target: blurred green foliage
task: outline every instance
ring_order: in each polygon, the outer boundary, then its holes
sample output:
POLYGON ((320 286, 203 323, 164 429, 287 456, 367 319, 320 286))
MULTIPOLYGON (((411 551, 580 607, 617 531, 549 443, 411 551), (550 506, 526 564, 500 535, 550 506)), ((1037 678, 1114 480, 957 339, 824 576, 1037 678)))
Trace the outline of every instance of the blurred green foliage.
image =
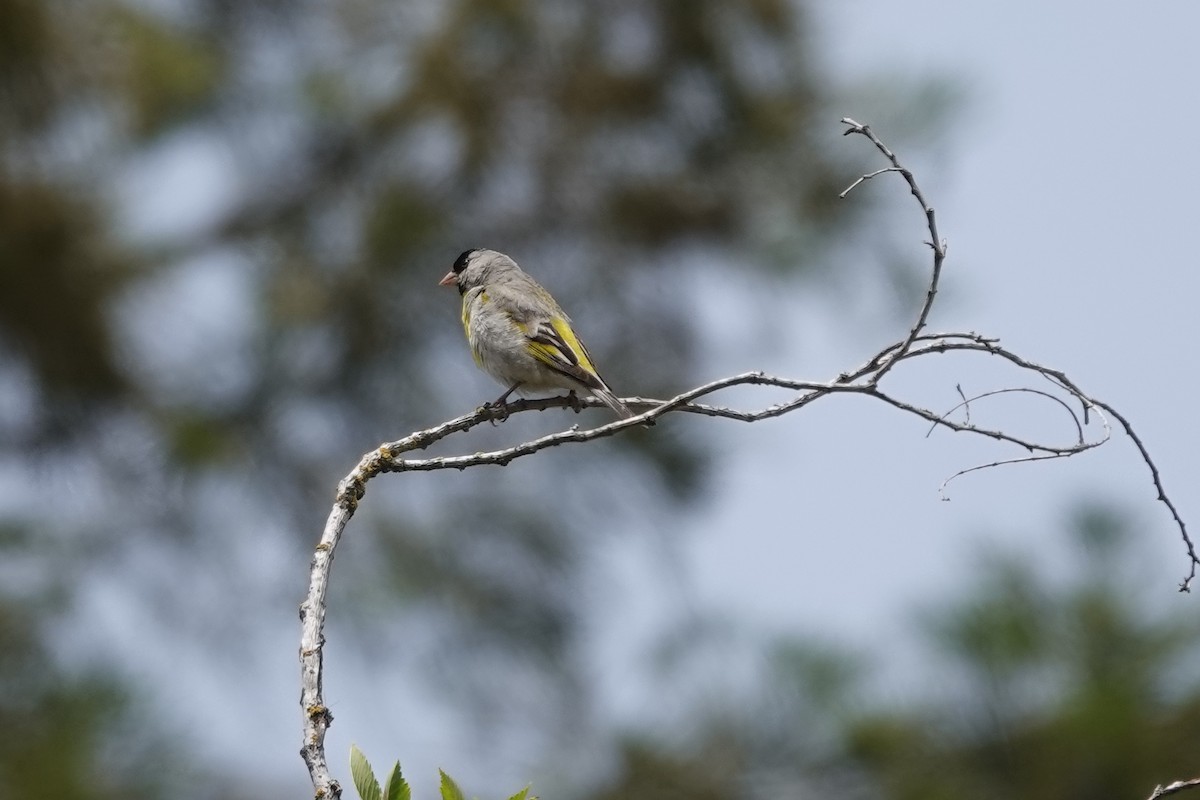
POLYGON ((136 138, 146 140, 203 114, 208 104, 214 101, 223 77, 223 53, 205 38, 204 31, 189 31, 178 26, 164 25, 161 20, 134 8, 115 5, 110 6, 108 18, 101 18, 100 23, 113 41, 111 46, 115 60, 105 67, 114 80, 113 94, 123 100, 127 110, 127 132, 136 138))
POLYGON ((161 714, 125 680, 117 669, 100 658, 86 657, 67 664, 55 650, 53 632, 63 623, 64 601, 69 595, 70 575, 50 575, 34 587, 25 578, 20 552, 40 549, 27 543, 33 531, 9 528, 0 535, 0 667, 0 726, 6 733, 0 737, 0 795, 11 800, 101 800, 167 798, 248 798, 225 775, 210 774, 198 781, 181 737, 160 721, 161 714))

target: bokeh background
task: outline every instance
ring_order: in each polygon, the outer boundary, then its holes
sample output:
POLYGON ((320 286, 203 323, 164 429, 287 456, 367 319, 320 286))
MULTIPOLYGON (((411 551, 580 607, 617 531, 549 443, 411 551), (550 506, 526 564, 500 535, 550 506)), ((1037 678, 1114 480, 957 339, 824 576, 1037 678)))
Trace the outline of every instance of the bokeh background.
MULTIPOLYGON (((661 395, 748 368, 826 380, 902 334, 918 303, 927 265, 922 219, 903 186, 885 176, 838 200, 841 188, 881 162, 865 141, 841 136, 840 116, 871 123, 919 174, 951 247, 933 328, 983 331, 1030 358, 1062 369, 1137 425, 1185 519, 1200 517, 1196 397, 1198 163, 1193 151, 1200 9, 1180 2, 990 4, 680 0, 283 3, 210 0, 0 1, 0 554, 0 785, 10 798, 214 798, 307 796, 300 746, 296 613, 315 541, 338 479, 372 446, 471 409, 497 391, 469 362, 454 295, 435 284, 461 249, 485 245, 511 253, 564 302, 618 394, 661 395)), ((1197 601, 1175 591, 1187 568, 1178 534, 1128 439, 1071 460, 982 472, 937 490, 954 470, 1015 453, 940 432, 863 400, 832 398, 781 420, 751 426, 680 418, 597 446, 560 448, 500 469, 383 477, 373 484, 335 562, 326 656, 331 759, 346 784, 351 741, 381 767, 398 757, 419 796, 433 795, 439 766, 479 797, 505 796, 530 781, 541 797, 1147 797, 1154 785, 1200 772, 1197 601)), ((994 364, 946 357, 892 375, 893 387, 936 407, 1019 379, 994 364)), ((437 451, 485 449, 605 415, 526 414, 437 451)), ((1068 435, 1054 409, 1021 398, 975 408, 976 419, 1051 437, 1068 435)), ((745 389, 723 399, 752 407, 778 397, 745 389)))

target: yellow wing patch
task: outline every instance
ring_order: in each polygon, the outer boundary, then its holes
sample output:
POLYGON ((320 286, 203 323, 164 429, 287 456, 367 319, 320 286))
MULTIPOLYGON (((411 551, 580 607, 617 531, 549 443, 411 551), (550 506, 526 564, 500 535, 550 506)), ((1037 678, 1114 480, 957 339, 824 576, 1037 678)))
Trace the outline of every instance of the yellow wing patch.
POLYGON ((550 368, 590 387, 599 387, 604 384, 596 372, 586 349, 565 320, 557 317, 539 324, 534 332, 530 333, 526 326, 518 325, 527 336, 527 346, 531 354, 550 368))
POLYGON ((551 318, 550 324, 553 329, 572 352, 577 356, 580 367, 589 373, 595 375, 596 371, 590 359, 590 355, 583 344, 578 338, 569 324, 560 317, 551 318))

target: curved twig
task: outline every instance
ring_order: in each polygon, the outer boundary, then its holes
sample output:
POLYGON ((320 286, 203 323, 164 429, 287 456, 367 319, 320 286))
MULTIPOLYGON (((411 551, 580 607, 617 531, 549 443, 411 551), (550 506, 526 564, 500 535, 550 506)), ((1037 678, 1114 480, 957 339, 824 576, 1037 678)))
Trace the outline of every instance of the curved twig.
MULTIPOLYGON (((969 415, 971 403, 994 396, 1011 393, 1027 393, 1041 396, 1062 406, 1070 416, 1076 427, 1078 444, 1082 445, 1085 440, 1083 425, 1078 416, 1066 401, 1048 392, 1027 387, 1012 387, 987 391, 968 398, 963 392, 960 385, 955 388, 963 400, 942 414, 942 418, 947 418, 961 407, 966 410, 965 426, 971 427, 969 415)), ((937 427, 935 422, 926 433, 927 439, 937 427)))
MULTIPOLYGON (((977 465, 959 470, 945 479, 940 485, 938 491, 941 500, 946 501, 950 499, 946 492, 947 487, 951 482, 964 475, 975 472, 1008 465, 1038 461, 1065 458, 1076 454, 1077 450, 1057 452, 1043 452, 1027 456, 1002 459, 977 465)), ((1092 444, 1085 449, 1091 449, 1099 444, 1092 444)))
POLYGON ((866 137, 891 162, 892 167, 879 170, 862 176, 840 194, 843 199, 858 184, 889 171, 899 172, 908 185, 912 194, 920 205, 925 216, 930 239, 927 243, 933 252, 932 271, 925 298, 914 323, 907 336, 891 358, 883 363, 876 376, 876 380, 882 378, 909 349, 925 327, 939 287, 941 273, 947 250, 947 243, 939 236, 934 208, 926 200, 911 171, 901 165, 897 157, 875 134, 868 126, 857 122, 846 116, 841 122, 848 126, 843 135, 859 134, 866 137))

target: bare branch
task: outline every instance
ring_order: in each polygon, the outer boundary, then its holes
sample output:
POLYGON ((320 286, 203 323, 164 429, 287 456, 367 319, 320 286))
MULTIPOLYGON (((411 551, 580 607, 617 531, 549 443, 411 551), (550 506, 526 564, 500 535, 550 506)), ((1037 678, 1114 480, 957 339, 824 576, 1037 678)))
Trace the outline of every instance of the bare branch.
POLYGON ((866 181, 888 172, 897 172, 901 170, 896 166, 882 168, 873 172, 862 175, 858 178, 849 186, 839 194, 839 198, 843 199, 855 188, 860 184, 866 181))
MULTIPOLYGON (((970 473, 1007 465, 1062 458, 1068 457, 1075 454, 1076 450, 1067 450, 1059 452, 1045 452, 1027 456, 998 460, 958 470, 943 481, 938 490, 940 498, 945 502, 950 499, 946 491, 949 484, 959 477, 970 473)), ((1094 444, 1087 448, 1098 446, 1094 444)))
MULTIPOLYGON (((1027 393, 1041 396, 1062 406, 1070 416, 1076 427, 1078 444, 1083 445, 1085 439, 1083 425, 1074 410, 1061 398, 1047 392, 1027 387, 1015 387, 989 391, 981 393, 970 398, 966 397, 960 385, 956 385, 956 391, 963 400, 944 413, 942 419, 947 418, 956 411, 961 408, 965 410, 965 427, 971 427, 970 418, 970 404, 986 398, 1003 394, 1016 393, 1027 393)), ((938 427, 934 423, 926 434, 926 439, 938 427)))
MULTIPOLYGON (((930 423, 930 432, 939 427, 960 433, 985 437, 1023 450, 1025 454, 962 469, 945 479, 938 490, 944 500, 947 484, 964 475, 1005 465, 1070 457, 1104 444, 1112 436, 1108 416, 1116 419, 1136 446, 1151 475, 1158 497, 1169 509, 1185 545, 1191 571, 1179 588, 1188 592, 1200 561, 1180 514, 1165 492, 1157 466, 1129 421, 1109 405, 1086 394, 1061 371, 1046 367, 1002 347, 999 339, 972 332, 924 332, 937 291, 947 246, 938 236, 935 216, 911 173, 868 127, 845 117, 846 133, 864 135, 892 164, 861 176, 842 193, 843 198, 860 184, 888 172, 900 172, 925 214, 933 256, 926 296, 911 328, 902 340, 887 345, 861 365, 826 381, 799 380, 753 371, 718 379, 667 399, 625 398, 624 403, 640 414, 583 430, 578 425, 501 449, 427 458, 409 458, 405 455, 485 423, 495 423, 515 414, 561 408, 601 407, 599 399, 559 397, 517 400, 500 409, 485 407, 389 443, 363 455, 353 470, 340 481, 336 498, 311 562, 308 596, 300 607, 302 630, 300 652, 304 722, 302 756, 307 764, 317 799, 340 798, 342 789, 330 774, 324 748, 325 734, 333 718, 323 698, 323 633, 329 575, 335 550, 371 479, 381 473, 446 470, 491 465, 502 466, 549 448, 606 438, 678 412, 752 423, 792 413, 823 397, 836 394, 856 394, 871 397, 930 423), (1051 383, 1053 391, 1022 386, 985 391, 970 398, 956 385, 961 402, 942 414, 887 393, 880 385, 888 373, 904 361, 953 352, 976 353, 1000 358, 1020 371, 1051 383), (1063 407, 1072 419, 1075 437, 1071 443, 1056 444, 974 424, 970 416, 970 404, 1002 393, 1028 393, 1063 407), (739 384, 769 387, 788 393, 781 402, 747 410, 697 401, 739 384), (1093 411, 1101 428, 1089 439, 1093 411), (965 409, 963 422, 950 419, 958 409, 965 409), (1083 414, 1077 414, 1071 403, 1079 402, 1083 414)), ((1200 783, 1199 779, 1157 788, 1151 800, 1200 783)))
POLYGON ((919 203, 925 216, 930 238, 927 243, 933 251, 933 267, 925 298, 916 320, 905 339, 890 359, 881 366, 875 379, 881 379, 910 348, 925 326, 938 290, 942 268, 946 256, 947 244, 939 236, 934 209, 926 200, 911 171, 901 165, 897 157, 875 134, 867 125, 861 124, 846 116, 840 121, 848 126, 843 135, 859 134, 868 138, 891 163, 892 167, 865 175, 840 194, 843 198, 858 184, 883 172, 892 171, 899 172, 907 183, 913 196, 919 203))
MULTIPOLYGON (((962 406, 964 409, 964 424, 970 425, 970 407, 969 402, 960 384, 956 384, 955 389, 962 400, 962 406)), ((936 426, 931 426, 926 435, 926 439, 931 435, 936 426)), ((951 408, 951 411, 947 412, 947 416, 955 410, 951 408)))
POLYGON ((1200 777, 1187 780, 1177 781, 1165 786, 1157 786, 1147 800, 1157 800, 1162 797, 1177 793, 1190 788, 1194 788, 1200 786, 1200 777))
POLYGON ((1167 506, 1181 533, 1190 562, 1190 572, 1178 589, 1182 592, 1190 592, 1190 584, 1195 577, 1200 559, 1197 555, 1194 544, 1187 531, 1186 526, 1176 507, 1166 493, 1157 467, 1140 437, 1136 434, 1127 418, 1115 410, 1111 405, 1097 401, 1092 401, 1095 405, 1109 414, 1121 424, 1126 434, 1135 444, 1143 460, 1150 469, 1153 483, 1158 493, 1157 498, 1167 506))

